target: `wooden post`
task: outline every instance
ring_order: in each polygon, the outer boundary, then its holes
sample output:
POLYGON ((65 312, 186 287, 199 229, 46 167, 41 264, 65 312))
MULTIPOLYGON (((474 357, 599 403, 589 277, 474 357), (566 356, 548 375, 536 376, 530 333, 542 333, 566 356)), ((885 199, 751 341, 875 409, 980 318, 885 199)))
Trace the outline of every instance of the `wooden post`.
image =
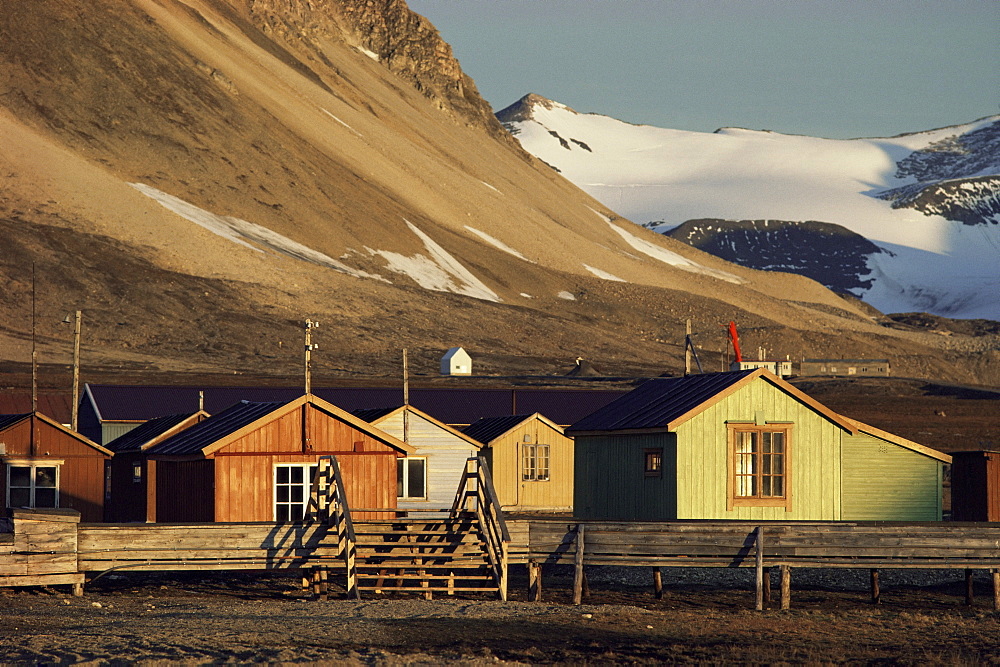
POLYGON ((968 606, 972 606, 974 601, 974 591, 973 570, 968 568, 965 571, 965 588, 966 592, 965 597, 965 604, 968 606))
POLYGON ((319 567, 320 587, 320 600, 327 601, 329 597, 328 568, 324 566, 319 567))
POLYGON ((538 602, 542 600, 542 574, 540 566, 535 559, 530 559, 528 565, 529 585, 528 600, 538 602))
POLYGON ((656 599, 663 599, 662 573, 660 567, 654 567, 653 572, 653 576, 654 594, 656 599))
POLYGON ((993 569, 991 572, 992 576, 993 590, 993 606, 995 611, 1000 611, 1000 569, 993 569))
POLYGON ((576 533, 576 543, 575 566, 573 597, 573 605, 580 605, 582 601, 584 574, 584 557, 585 535, 585 524, 577 524, 576 533))
POLYGON ((82 312, 76 309, 75 316, 74 347, 73 362, 73 381, 72 394, 71 417, 71 427, 73 431, 77 431, 78 423, 79 383, 80 359, 80 347, 82 312))
POLYGON ((755 607, 758 611, 763 610, 764 606, 763 593, 763 527, 759 525, 756 529, 756 552, 755 556, 756 576, 756 586, 755 607))
POLYGON ((764 605, 768 605, 771 601, 772 594, 771 577, 771 567, 763 567, 763 601, 764 605))
POLYGON ((873 604, 877 605, 881 604, 881 599, 879 575, 879 570, 874 568, 870 570, 871 598, 873 604))
POLYGON ((685 369, 684 373, 685 377, 691 374, 691 339, 692 329, 691 320, 687 318, 686 323, 685 352, 685 369))
POLYGON ((84 584, 80 583, 72 584, 72 595, 75 597, 82 597, 84 594, 84 584))
POLYGON ((780 605, 782 610, 786 610, 790 609, 790 596, 791 568, 786 564, 782 564, 779 569, 780 577, 780 605))

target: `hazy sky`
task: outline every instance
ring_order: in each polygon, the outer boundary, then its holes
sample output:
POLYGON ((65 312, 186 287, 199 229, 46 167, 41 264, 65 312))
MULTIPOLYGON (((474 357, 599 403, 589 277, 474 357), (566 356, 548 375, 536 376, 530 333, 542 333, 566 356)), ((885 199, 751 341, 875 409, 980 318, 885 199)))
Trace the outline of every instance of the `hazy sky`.
POLYGON ((453 49, 465 72, 475 80, 481 94, 497 111, 532 91, 583 112, 596 112, 630 122, 708 132, 727 125, 836 138, 885 136, 957 124, 1000 113, 1000 2, 993 0, 408 0, 409 7, 430 19, 453 49))

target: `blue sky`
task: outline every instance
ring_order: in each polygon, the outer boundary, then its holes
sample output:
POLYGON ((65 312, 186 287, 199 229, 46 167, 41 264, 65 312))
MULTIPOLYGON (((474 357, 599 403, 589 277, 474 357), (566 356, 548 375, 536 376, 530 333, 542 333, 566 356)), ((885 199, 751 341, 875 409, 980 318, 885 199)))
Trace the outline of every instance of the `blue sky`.
POLYGON ((583 112, 596 112, 634 123, 709 132, 725 125, 834 138, 892 135, 957 124, 1000 113, 1000 2, 993 0, 408 0, 409 7, 430 19, 453 49, 465 72, 475 80, 481 94, 497 110, 532 91, 583 112))

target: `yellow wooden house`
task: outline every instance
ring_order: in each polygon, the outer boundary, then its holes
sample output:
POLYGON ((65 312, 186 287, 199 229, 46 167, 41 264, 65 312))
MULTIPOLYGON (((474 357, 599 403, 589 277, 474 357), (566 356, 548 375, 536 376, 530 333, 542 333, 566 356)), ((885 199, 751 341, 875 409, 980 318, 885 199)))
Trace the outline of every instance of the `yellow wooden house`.
POLYGON ((480 419, 465 428, 462 432, 483 444, 482 454, 489 463, 496 492, 504 510, 515 512, 571 512, 573 507, 574 440, 564 434, 564 429, 539 413, 480 419))

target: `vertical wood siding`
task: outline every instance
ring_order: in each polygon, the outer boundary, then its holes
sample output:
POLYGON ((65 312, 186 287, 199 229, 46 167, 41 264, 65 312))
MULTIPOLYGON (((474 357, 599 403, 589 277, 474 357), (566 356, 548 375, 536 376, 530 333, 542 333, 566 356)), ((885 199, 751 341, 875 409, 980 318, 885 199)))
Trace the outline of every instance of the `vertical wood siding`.
POLYGON ((214 460, 196 460, 194 461, 156 461, 156 523, 179 522, 210 522, 215 520, 216 501, 213 491, 213 482, 214 460))
POLYGON ((574 463, 574 439, 565 436, 536 418, 526 421, 502 438, 496 440, 490 445, 492 459, 490 463, 495 487, 502 506, 513 510, 528 511, 565 511, 573 509, 574 463), (522 445, 525 435, 529 435, 532 443, 550 445, 550 477, 548 481, 526 481, 522 479, 522 445))
POLYGON ((677 472, 677 519, 792 520, 840 520, 841 516, 840 428, 765 380, 756 380, 715 404, 678 427, 677 472), (767 422, 792 422, 789 449, 791 464, 791 512, 782 507, 736 507, 727 511, 728 485, 728 440, 726 420, 754 422, 758 414, 767 422))
MULTIPOLYGON (((83 522, 99 522, 104 520, 105 464, 110 457, 46 422, 31 417, 0 433, 0 440, 6 444, 6 454, 2 459, 34 459, 41 463, 47 459, 64 461, 59 470, 59 507, 79 510, 83 522), (35 427, 35 446, 33 454, 31 444, 32 421, 35 427)), ((6 468, 0 470, 0 500, 6 500, 6 468)))
POLYGON ((584 519, 664 520, 677 518, 676 463, 676 433, 659 433, 644 435, 620 435, 578 436, 575 441, 574 515, 584 519), (645 472, 645 452, 646 448, 663 448, 663 475, 658 477, 646 477, 645 472))
MULTIPOLYGON (((274 466, 279 463, 314 463, 321 455, 333 454, 337 456, 344 479, 349 506, 366 508, 395 508, 396 450, 340 419, 307 404, 297 410, 273 419, 214 453, 215 521, 231 522, 274 521, 274 466)), ((371 518, 363 515, 357 519, 371 518)))
POLYGON ((842 519, 849 520, 935 521, 942 519, 942 488, 941 481, 942 465, 939 461, 868 434, 860 432, 853 436, 845 433, 843 437, 843 501, 842 519))
MULTIPOLYGON (((423 508, 434 509, 451 507, 464 472, 467 459, 479 455, 479 450, 474 445, 416 414, 409 413, 409 444, 416 449, 413 457, 426 457, 426 499, 398 499, 398 507, 413 509, 423 508)), ((403 415, 400 411, 377 424, 378 428, 398 438, 403 439, 403 415)), ((397 477, 394 467, 393 480, 397 477)))

